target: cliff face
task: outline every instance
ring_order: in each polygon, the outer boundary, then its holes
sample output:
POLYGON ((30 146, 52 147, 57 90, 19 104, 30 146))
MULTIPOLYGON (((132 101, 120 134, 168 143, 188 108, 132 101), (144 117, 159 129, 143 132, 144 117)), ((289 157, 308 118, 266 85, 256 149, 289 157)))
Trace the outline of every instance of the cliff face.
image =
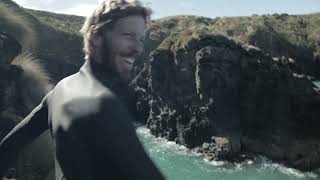
POLYGON ((317 118, 320 114, 320 93, 315 90, 311 81, 305 77, 296 75, 291 68, 289 58, 274 59, 256 47, 237 44, 232 40, 220 35, 213 34, 207 31, 193 31, 187 30, 176 34, 164 40, 160 46, 150 55, 149 59, 135 81, 135 89, 138 99, 137 107, 144 116, 146 122, 152 133, 205 153, 209 159, 238 159, 242 153, 257 153, 266 155, 271 158, 301 169, 311 169, 319 165, 320 159, 316 152, 320 152, 319 140, 320 136, 318 131, 320 124, 317 118))
MULTIPOLYGON (((153 21, 147 32, 146 51, 136 63, 134 71, 135 79, 132 84, 138 98, 137 105, 141 118, 156 136, 160 136, 203 152, 210 159, 221 159, 236 160, 244 154, 263 154, 273 159, 300 169, 311 169, 319 166, 319 126, 320 105, 319 91, 315 88, 309 79, 320 79, 320 14, 297 16, 284 15, 274 15, 210 19, 201 17, 187 16, 168 17, 153 21)), ((82 44, 78 31, 84 21, 83 17, 71 16, 23 9, 9 0, 1 1, 11 7, 14 12, 24 17, 24 24, 36 34, 37 38, 31 40, 36 42, 32 47, 32 52, 46 65, 55 82, 78 70, 83 61, 82 44)), ((13 42, 16 46, 0 46, 5 49, 9 47, 12 51, 0 50, 0 58, 11 60, 20 48, 19 44, 13 42)), ((10 21, 0 20, 0 31, 8 33, 17 28, 10 26, 10 21)), ((22 44, 23 38, 10 34, 22 44)), ((7 41, 1 34, 0 45, 7 41)), ((2 101, 0 107, 6 107, 6 102, 2 101)), ((9 80, 0 78, 2 82, 13 82, 9 80)), ((2 83, 6 89, 12 86, 2 83)), ((5 19, 12 15, 0 16, 5 19)), ((7 126, 14 126, 11 121, 7 126)), ((12 77, 19 76, 17 72, 12 77)), ((12 117, 17 120, 21 117, 12 117)))

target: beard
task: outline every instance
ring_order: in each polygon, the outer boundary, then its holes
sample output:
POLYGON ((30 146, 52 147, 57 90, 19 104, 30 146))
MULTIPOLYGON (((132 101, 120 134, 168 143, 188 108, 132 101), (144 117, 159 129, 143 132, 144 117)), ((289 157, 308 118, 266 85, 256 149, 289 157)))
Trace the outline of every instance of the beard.
POLYGON ((102 54, 102 64, 104 68, 105 66, 106 70, 112 70, 114 66, 111 60, 112 58, 112 53, 111 49, 112 49, 109 44, 105 42, 107 41, 103 41, 102 47, 103 51, 101 52, 102 54))
POLYGON ((131 72, 132 66, 130 67, 128 71, 127 70, 123 71, 123 67, 124 67, 122 63, 124 62, 123 58, 126 57, 132 57, 134 53, 135 52, 127 52, 122 50, 117 52, 111 51, 115 48, 112 48, 110 44, 105 40, 104 40, 102 44, 102 48, 103 50, 101 55, 102 59, 102 65, 106 71, 112 73, 112 74, 117 76, 126 81, 129 81, 131 78, 131 72))
MULTIPOLYGON (((104 71, 108 73, 109 75, 127 83, 128 79, 127 78, 128 75, 120 70, 121 68, 117 67, 119 66, 116 61, 118 60, 116 54, 122 55, 117 52, 113 52, 112 49, 113 49, 110 44, 109 44, 105 41, 103 41, 102 47, 103 51, 101 52, 102 62, 101 66, 103 66, 104 71)), ((125 54, 124 56, 126 56, 125 54)))

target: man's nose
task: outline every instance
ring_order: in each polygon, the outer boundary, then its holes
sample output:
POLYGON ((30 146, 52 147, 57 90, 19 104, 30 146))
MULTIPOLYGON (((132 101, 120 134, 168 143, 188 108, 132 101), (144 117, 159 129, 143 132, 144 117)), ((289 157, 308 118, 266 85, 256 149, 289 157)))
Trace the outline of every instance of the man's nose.
POLYGON ((142 41, 138 40, 137 40, 135 44, 132 46, 132 50, 135 55, 136 56, 140 55, 142 53, 144 49, 144 43, 142 41))

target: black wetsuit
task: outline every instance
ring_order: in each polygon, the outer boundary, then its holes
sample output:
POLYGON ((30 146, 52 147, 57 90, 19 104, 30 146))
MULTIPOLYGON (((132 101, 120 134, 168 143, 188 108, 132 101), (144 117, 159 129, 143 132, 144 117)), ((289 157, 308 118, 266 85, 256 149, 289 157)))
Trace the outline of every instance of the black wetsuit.
MULTIPOLYGON (((137 137, 132 122, 132 117, 126 107, 117 96, 123 88, 113 89, 109 89, 108 78, 104 78, 109 74, 103 67, 91 60, 87 60, 79 72, 60 81, 52 91, 48 93, 39 106, 34 109, 26 118, 11 131, 1 143, 0 148, 0 170, 3 171, 25 145, 29 143, 49 128, 56 145, 56 161, 67 180, 97 180, 110 179, 119 180, 123 179, 142 180, 146 179, 151 180, 163 179, 162 175, 154 165, 147 155, 137 137)), ((57 176, 57 179, 62 178, 57 176)))

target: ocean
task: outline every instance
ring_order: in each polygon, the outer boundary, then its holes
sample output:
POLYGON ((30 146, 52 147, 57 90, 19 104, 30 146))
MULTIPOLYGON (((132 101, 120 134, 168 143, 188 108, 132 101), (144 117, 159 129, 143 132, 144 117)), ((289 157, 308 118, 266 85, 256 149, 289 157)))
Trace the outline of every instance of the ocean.
POLYGON ((319 89, 320 87, 320 81, 315 81, 313 82, 319 89))
POLYGON ((166 140, 162 138, 156 138, 155 136, 151 135, 149 130, 143 126, 137 128, 137 133, 146 150, 154 162, 168 180, 313 180, 320 179, 320 170, 312 172, 302 172, 298 170, 286 167, 280 164, 272 162, 263 156, 257 157, 253 160, 248 160, 241 163, 232 163, 220 161, 216 161, 208 162, 199 154, 193 152, 185 147, 166 140))

